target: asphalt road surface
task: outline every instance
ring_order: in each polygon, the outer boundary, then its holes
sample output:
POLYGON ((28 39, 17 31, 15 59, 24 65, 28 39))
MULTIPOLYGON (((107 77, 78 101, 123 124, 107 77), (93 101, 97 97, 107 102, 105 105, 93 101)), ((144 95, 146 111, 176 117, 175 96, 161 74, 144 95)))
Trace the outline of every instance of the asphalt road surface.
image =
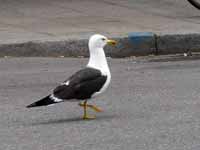
POLYGON ((0 43, 10 43, 40 40, 38 41, 65 40, 69 38, 88 38, 91 34, 98 33, 104 34, 110 36, 126 36, 130 32, 147 31, 149 32, 173 34, 194 33, 200 33, 200 12, 195 8, 186 0, 72 0, 15 0, 17 1, 9 0, 0 0, 0 43))
POLYGON ((32 109, 25 108, 25 106, 38 99, 48 94, 50 90, 63 81, 70 75, 77 70, 85 66, 87 59, 83 58, 8 58, 2 58, 0 61, 0 129, 0 150, 89 150, 181 150, 200 150, 200 144, 200 60, 180 61, 170 61, 163 58, 155 61, 150 59, 109 59, 112 75, 112 82, 108 91, 103 95, 90 102, 101 107, 104 111, 100 113, 95 113, 91 111, 90 114, 96 114, 97 118, 95 120, 85 121, 81 119, 82 113, 82 109, 78 106, 76 102, 69 102, 57 104, 53 106, 43 107, 32 109))

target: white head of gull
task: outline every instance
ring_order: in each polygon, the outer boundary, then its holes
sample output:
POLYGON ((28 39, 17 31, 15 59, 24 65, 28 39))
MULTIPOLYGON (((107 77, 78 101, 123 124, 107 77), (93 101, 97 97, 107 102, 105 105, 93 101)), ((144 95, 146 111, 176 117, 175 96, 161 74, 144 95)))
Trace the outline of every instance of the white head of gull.
POLYGON ((90 67, 101 70, 103 72, 101 73, 110 72, 109 69, 106 58, 105 53, 103 48, 104 48, 106 44, 113 45, 117 44, 115 43, 117 42, 113 40, 109 40, 108 38, 104 36, 99 34, 96 34, 90 37, 88 45, 90 54, 90 58, 87 66, 90 67))

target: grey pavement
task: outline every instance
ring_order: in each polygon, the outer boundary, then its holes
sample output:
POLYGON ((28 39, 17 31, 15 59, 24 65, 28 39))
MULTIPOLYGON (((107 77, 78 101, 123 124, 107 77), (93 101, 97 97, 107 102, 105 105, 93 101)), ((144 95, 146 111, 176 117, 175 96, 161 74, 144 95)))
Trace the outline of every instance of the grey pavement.
POLYGON ((0 150, 7 150, 88 150, 185 150, 200 150, 200 132, 199 128, 200 120, 200 67, 200 60, 193 60, 185 61, 172 57, 167 57, 156 57, 120 59, 109 59, 112 75, 112 82, 108 92, 101 96, 90 102, 103 108, 104 112, 96 114, 96 120, 86 121, 81 120, 82 111, 75 102, 62 103, 52 106, 33 109, 26 109, 25 106, 49 93, 50 90, 78 69, 82 68, 87 63, 87 59, 57 58, 4 58, 0 59, 0 127, 0 150))
POLYGON ((100 1, 96 0, 31 0, 19 0, 15 1, 11 0, 0 0, 0 43, 15 43, 31 41, 57 41, 69 39, 74 39, 87 38, 94 33, 101 33, 110 36, 126 36, 129 32, 140 31, 145 31, 154 32, 160 34, 200 33, 200 12, 192 6, 185 0, 164 0, 160 1, 156 0, 103 0, 100 1))

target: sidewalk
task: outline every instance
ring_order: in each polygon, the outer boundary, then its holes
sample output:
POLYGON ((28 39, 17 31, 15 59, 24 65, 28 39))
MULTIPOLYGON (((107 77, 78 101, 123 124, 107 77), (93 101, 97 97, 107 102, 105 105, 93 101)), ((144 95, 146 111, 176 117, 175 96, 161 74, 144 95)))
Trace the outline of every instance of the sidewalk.
POLYGON ((130 32, 146 31, 160 33, 200 33, 200 12, 194 8, 185 0, 162 0, 162 2, 157 2, 157 0, 130 0, 104 0, 100 1, 96 0, 77 0, 73 1, 69 0, 19 0, 15 1, 7 0, 5 1, 1 0, 0 11, 0 43, 10 43, 40 40, 45 41, 63 40, 70 38, 85 38, 94 33, 100 33, 112 36, 125 35, 130 32))
POLYGON ((160 35, 167 34, 177 34, 196 33, 200 33, 200 12, 194 8, 185 0, 163 0, 159 2, 156 0, 111 0, 104 0, 100 1, 96 0, 55 0, 21 0, 15 1, 7 0, 5 1, 1 0, 0 11, 0 44, 7 44, 29 42, 64 41, 71 39, 88 39, 89 36, 95 33, 100 33, 112 37, 126 37, 131 32, 152 32, 160 35))

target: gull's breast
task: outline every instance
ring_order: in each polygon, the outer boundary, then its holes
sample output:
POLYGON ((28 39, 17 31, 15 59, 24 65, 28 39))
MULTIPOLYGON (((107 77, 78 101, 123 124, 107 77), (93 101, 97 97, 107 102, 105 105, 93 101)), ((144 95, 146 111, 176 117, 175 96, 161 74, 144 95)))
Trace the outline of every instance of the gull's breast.
POLYGON ((92 96, 93 97, 95 97, 105 92, 109 85, 111 81, 111 74, 109 70, 101 74, 104 75, 107 77, 106 81, 102 87, 99 91, 94 93, 92 96))

